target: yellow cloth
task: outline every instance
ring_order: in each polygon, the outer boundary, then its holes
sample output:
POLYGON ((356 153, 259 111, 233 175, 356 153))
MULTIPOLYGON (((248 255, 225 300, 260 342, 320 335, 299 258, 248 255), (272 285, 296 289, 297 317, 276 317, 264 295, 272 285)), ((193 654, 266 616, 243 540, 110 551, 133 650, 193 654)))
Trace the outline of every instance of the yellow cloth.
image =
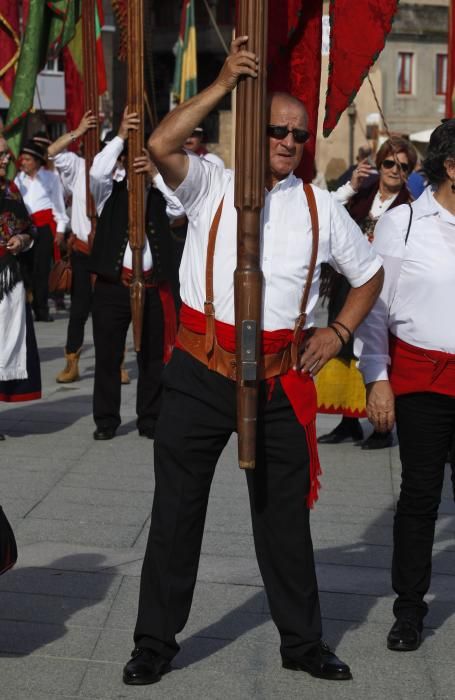
POLYGON ((347 360, 339 358, 334 358, 327 363, 315 378, 318 401, 318 413, 340 414, 350 417, 366 417, 366 395, 362 376, 357 368, 355 359, 347 360))

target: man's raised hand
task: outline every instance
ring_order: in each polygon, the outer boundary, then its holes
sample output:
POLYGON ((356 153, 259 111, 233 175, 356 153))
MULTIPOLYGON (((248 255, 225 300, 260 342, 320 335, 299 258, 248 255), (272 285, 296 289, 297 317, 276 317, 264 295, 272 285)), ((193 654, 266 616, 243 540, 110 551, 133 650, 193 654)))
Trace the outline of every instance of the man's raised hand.
POLYGON ((227 57, 218 77, 216 82, 228 92, 233 90, 242 76, 248 76, 256 78, 258 74, 258 68, 259 60, 256 54, 243 48, 249 39, 246 35, 235 39, 231 44, 229 57, 227 57))

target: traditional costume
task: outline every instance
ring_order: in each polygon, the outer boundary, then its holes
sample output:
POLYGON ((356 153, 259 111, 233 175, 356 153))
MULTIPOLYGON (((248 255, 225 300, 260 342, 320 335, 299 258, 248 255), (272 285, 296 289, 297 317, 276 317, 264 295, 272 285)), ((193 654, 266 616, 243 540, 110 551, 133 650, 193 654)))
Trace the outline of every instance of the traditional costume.
POLYGON ((429 186, 420 198, 410 206, 402 206, 384 216, 377 225, 373 247, 383 257, 385 273, 383 290, 373 309, 356 333, 355 352, 360 357, 359 366, 366 383, 389 380, 396 398, 396 421, 402 467, 402 484, 394 524, 394 548, 392 570, 392 586, 397 595, 394 605, 394 614, 399 619, 411 620, 421 632, 423 618, 429 609, 424 597, 430 586, 432 552, 435 528, 443 483, 445 463, 455 435, 455 276, 455 216, 439 204, 429 186))
MULTIPOLYGON (((301 181, 291 174, 266 194, 262 221, 261 262, 264 278, 261 375, 256 469, 246 471, 256 551, 272 614, 281 636, 281 651, 290 663, 317 646, 321 638, 321 620, 309 522, 309 508, 317 498, 319 466, 315 436, 316 397, 312 377, 290 369, 305 333, 296 322, 304 305, 309 318, 306 327, 311 327, 318 294, 321 262, 328 260, 357 287, 367 282, 381 266, 355 224, 329 194, 313 188, 306 197, 301 181), (320 229, 317 262, 310 285, 310 265, 315 229, 320 229), (312 225, 307 197, 315 196, 320 223, 312 225)), ((155 436, 155 494, 149 538, 142 573, 138 616, 134 637, 138 649, 152 650, 168 661, 179 651, 175 635, 183 629, 188 617, 195 585, 210 486, 218 458, 236 427, 235 343, 233 274, 236 266, 236 222, 233 174, 189 153, 189 173, 174 193, 185 208, 190 224, 180 272, 182 307, 177 346, 164 373, 165 393, 155 436)), ((126 665, 124 680, 134 682, 126 665)))
MULTIPOLYGON (((342 350, 337 357, 330 360, 318 374, 316 380, 318 399, 318 413, 343 415, 344 423, 352 433, 352 438, 360 441, 364 435, 357 421, 349 421, 349 419, 366 418, 366 404, 365 389, 361 374, 357 368, 352 339, 342 350)), ((341 203, 345 205, 350 215, 357 223, 370 243, 374 240, 375 225, 385 212, 410 200, 410 195, 405 183, 399 192, 384 200, 380 197, 378 180, 375 182, 356 193, 349 182, 339 188, 333 196, 341 203)), ((331 273, 328 294, 328 322, 334 321, 345 302, 351 287, 347 279, 343 276, 331 273)), ((320 442, 336 442, 336 429, 330 433, 319 438, 320 442)), ((340 430, 340 437, 344 434, 340 430)))
MULTIPOLYGON (((99 217, 95 239, 89 259, 89 270, 97 275, 94 291, 92 310, 93 330, 95 349, 95 374, 93 403, 94 419, 97 427, 95 439, 111 439, 121 422, 120 415, 121 388, 120 371, 131 314, 129 284, 132 278, 132 252, 128 242, 128 197, 126 171, 115 167, 124 147, 124 141, 116 135, 95 158, 90 173, 90 184, 99 217)), ((157 190, 150 189, 146 219, 146 240, 143 252, 143 267, 146 291, 141 352, 137 356, 139 373, 137 392, 137 425, 140 435, 153 438, 161 399, 161 375, 164 364, 169 357, 175 338, 175 308, 171 290, 167 282, 169 274, 169 234, 165 201, 157 190)))
MULTIPOLYGON (((32 307, 37 321, 47 321, 52 320, 49 315, 48 298, 48 282, 52 259, 59 260, 60 256, 59 248, 56 242, 56 234, 65 232, 66 225, 69 221, 66 211, 63 195, 63 188, 59 177, 56 173, 45 168, 41 167, 33 178, 23 172, 19 172, 16 176, 15 181, 38 233, 36 240, 27 262, 29 269, 33 296, 32 307)), ((37 143, 32 140, 25 144, 20 153, 28 153, 44 164, 46 160, 45 150, 37 143)))
POLYGON ((27 401, 41 398, 41 380, 39 359, 30 308, 26 299, 19 259, 5 248, 9 240, 15 235, 26 234, 35 239, 36 233, 20 194, 14 183, 3 180, 0 184, 0 334, 2 339, 0 345, 0 401, 10 402, 27 401))

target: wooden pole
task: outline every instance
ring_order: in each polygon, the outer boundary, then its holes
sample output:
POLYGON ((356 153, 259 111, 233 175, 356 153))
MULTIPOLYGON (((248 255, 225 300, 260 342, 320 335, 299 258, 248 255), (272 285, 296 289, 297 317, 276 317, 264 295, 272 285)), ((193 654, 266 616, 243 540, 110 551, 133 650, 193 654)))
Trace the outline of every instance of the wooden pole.
POLYGON ((95 236, 97 217, 95 203, 90 191, 89 172, 94 158, 98 152, 100 139, 99 130, 99 103, 96 58, 96 43, 95 22, 96 0, 85 0, 82 4, 83 68, 84 96, 84 112, 91 110, 93 115, 98 119, 96 127, 88 130, 84 137, 84 150, 86 181, 86 212, 91 224, 91 229, 89 240, 91 245, 95 236))
POLYGON ((447 71, 447 76, 446 109, 446 118, 452 118, 454 115, 454 102, 455 80, 455 0, 450 0, 449 10, 448 33, 447 71))
POLYGON ((128 201, 129 223, 129 243, 132 250, 133 260, 133 277, 130 288, 130 293, 134 343, 136 352, 140 351, 143 322, 145 295, 145 290, 143 270, 143 251, 145 240, 145 207, 144 174, 134 174, 134 159, 141 155, 144 141, 144 23, 143 0, 128 0, 128 40, 127 61, 128 65, 127 94, 128 111, 137 113, 140 120, 138 131, 131 130, 129 134, 128 157, 128 201))
POLYGON ((237 266, 234 276, 237 360, 237 419, 239 467, 255 468, 258 380, 258 366, 260 355, 260 345, 263 277, 260 267, 260 216, 264 203, 265 169, 266 73, 267 30, 268 0, 239 0, 236 36, 249 36, 247 48, 259 56, 259 70, 257 79, 247 78, 240 81, 237 91, 236 111, 235 205, 238 215, 237 246, 237 266))

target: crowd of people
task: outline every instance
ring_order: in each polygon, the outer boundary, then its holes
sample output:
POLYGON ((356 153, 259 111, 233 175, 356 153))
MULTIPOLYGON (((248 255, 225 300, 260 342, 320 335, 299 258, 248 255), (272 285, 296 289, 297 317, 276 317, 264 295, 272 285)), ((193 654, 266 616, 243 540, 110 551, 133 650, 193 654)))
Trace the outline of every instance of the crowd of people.
MULTIPOLYGON (((390 651, 413 651, 420 645, 431 573, 432 545, 446 462, 455 436, 455 310, 451 300, 455 291, 455 120, 447 120, 433 131, 425 161, 418 168, 425 187, 416 200, 407 185, 419 159, 408 140, 390 136, 374 156, 367 146, 334 193, 306 185, 294 174, 304 154, 308 120, 304 104, 287 93, 273 93, 268 105, 265 207, 263 214, 261 259, 265 290, 261 334, 264 371, 260 382, 256 470, 247 472, 255 548, 273 619, 280 633, 282 666, 329 680, 349 680, 352 672, 324 643, 309 518, 310 507, 317 498, 319 466, 315 428, 317 410, 341 415, 341 422, 318 442, 330 445, 355 440, 366 450, 390 447, 396 420, 402 467, 402 485, 395 518, 392 584, 397 596, 393 610, 395 620, 386 640, 390 651), (328 327, 314 328, 314 314, 319 298, 328 301, 328 327), (359 418, 368 416, 375 430, 365 441, 359 418)), ((234 173, 202 146, 201 123, 243 76, 257 76, 257 57, 244 49, 245 37, 236 39, 219 75, 211 86, 167 115, 152 134, 133 168, 147 177, 146 238, 141 257, 146 291, 141 350, 138 354, 137 427, 139 435, 154 440, 155 491, 149 537, 142 572, 134 650, 122 673, 125 684, 141 685, 159 681, 179 649, 176 638, 188 619, 196 580, 210 486, 218 458, 236 426, 236 388, 230 372, 235 345, 233 272, 236 266, 236 210, 234 206, 234 173)), ((96 440, 113 440, 120 423, 121 371, 131 314, 129 292, 133 265, 128 236, 128 175, 124 152, 130 132, 138 128, 138 115, 125 110, 118 132, 107 135, 90 169, 89 178, 98 218, 94 240, 86 210, 86 160, 66 148, 96 125, 93 115, 86 113, 77 129, 46 145, 33 138, 21 148, 20 171, 13 182, 6 180, 7 144, 0 137, 0 325, 5 342, 0 349, 0 400, 27 400, 40 397, 39 369, 31 310, 37 322, 50 322, 47 280, 68 222, 64 198, 71 194, 71 308, 64 351, 66 364, 56 381, 77 382, 86 321, 91 311, 95 352, 93 411, 96 440)))

